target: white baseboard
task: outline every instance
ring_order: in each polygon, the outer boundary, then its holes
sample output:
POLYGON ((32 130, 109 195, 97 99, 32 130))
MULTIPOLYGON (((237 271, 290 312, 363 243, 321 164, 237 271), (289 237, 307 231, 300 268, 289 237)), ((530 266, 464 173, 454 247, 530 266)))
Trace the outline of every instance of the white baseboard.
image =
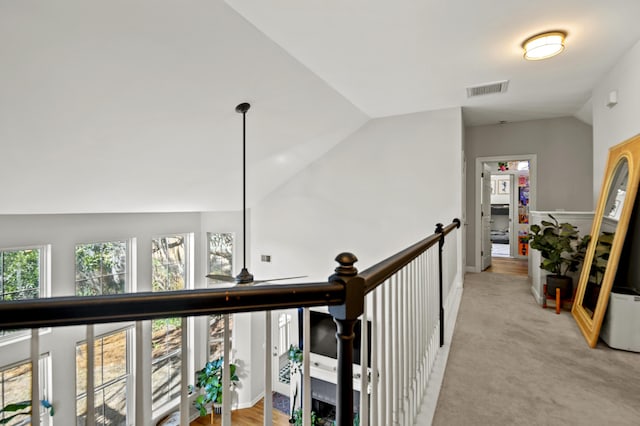
POLYGON ((541 305, 543 304, 543 298, 541 294, 539 292, 535 285, 532 285, 531 287, 531 291, 533 295, 533 296, 538 304, 541 305))
POLYGON ((466 272, 473 272, 471 273, 479 272, 475 266, 466 266, 465 269, 466 272))
POLYGON ((264 392, 260 392, 254 399, 247 402, 239 403, 234 407, 232 407, 232 411, 233 410, 248 408, 252 407, 261 400, 264 396, 264 392))

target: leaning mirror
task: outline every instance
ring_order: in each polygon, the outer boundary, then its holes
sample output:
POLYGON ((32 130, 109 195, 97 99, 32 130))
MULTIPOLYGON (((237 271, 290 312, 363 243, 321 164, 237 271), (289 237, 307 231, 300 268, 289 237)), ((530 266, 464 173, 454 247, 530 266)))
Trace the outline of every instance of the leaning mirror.
POLYGON ((592 227, 591 240, 587 249, 573 307, 572 314, 590 347, 596 346, 611 290, 616 274, 619 261, 632 214, 640 176, 640 136, 637 136, 610 149, 603 184, 592 227))

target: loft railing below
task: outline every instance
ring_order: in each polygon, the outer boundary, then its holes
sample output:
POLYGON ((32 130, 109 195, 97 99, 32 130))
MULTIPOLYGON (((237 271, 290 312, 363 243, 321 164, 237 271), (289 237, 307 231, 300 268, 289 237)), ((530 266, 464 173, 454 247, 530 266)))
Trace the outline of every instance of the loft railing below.
MULTIPOLYGON (((408 423, 417 413, 435 357, 433 347, 436 341, 432 331, 439 327, 439 345, 443 345, 444 327, 443 284, 443 248, 446 236, 461 225, 455 218, 450 225, 437 224, 435 233, 404 250, 359 273, 354 265, 357 259, 352 253, 342 253, 335 259, 339 264, 327 282, 249 287, 217 288, 161 292, 147 292, 87 297, 75 296, 0 302, 0 330, 7 330, 146 320, 171 317, 185 317, 215 314, 223 314, 305 307, 328 306, 337 326, 336 424, 340 426, 352 425, 354 414, 353 385, 353 344, 355 323, 361 318, 363 329, 361 347, 372 347, 370 366, 366 350, 362 350, 361 371, 357 376, 361 381, 360 424, 408 423), (372 329, 369 343, 367 328, 370 321, 372 329)), ((307 396, 303 405, 306 425, 309 420, 309 358, 305 362, 307 396)), ((37 333, 33 331, 32 358, 38 358, 37 333)), ((32 424, 39 424, 37 409, 32 411, 32 424)), ((33 402, 38 401, 37 386, 33 386, 34 391, 33 402)))

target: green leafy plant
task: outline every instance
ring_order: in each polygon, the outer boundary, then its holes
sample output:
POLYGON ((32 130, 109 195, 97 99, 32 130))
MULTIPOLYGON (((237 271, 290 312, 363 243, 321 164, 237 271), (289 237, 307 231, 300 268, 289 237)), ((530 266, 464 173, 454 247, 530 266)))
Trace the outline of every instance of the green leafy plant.
POLYGON ((301 371, 303 359, 303 350, 296 345, 290 345, 288 352, 288 359, 290 363, 291 368, 290 369, 290 374, 294 374, 299 371, 301 371))
MULTIPOLYGON (((290 368, 289 370, 290 378, 293 380, 294 375, 302 369, 303 356, 303 352, 301 348, 296 345, 291 344, 289 348, 287 354, 290 368)), ((290 424, 299 424, 296 422, 302 422, 301 412, 297 414, 297 410, 295 410, 296 405, 296 401, 298 393, 298 384, 296 381, 293 400, 291 414, 289 421, 290 424)))
MULTIPOLYGON (((196 373, 196 383, 195 387, 203 391, 194 401, 194 405, 199 411, 201 416, 207 415, 207 407, 211 404, 222 404, 223 382, 223 367, 224 359, 221 357, 211 361, 207 362, 204 367, 196 373)), ((230 382, 232 387, 236 386, 239 381, 237 373, 237 365, 234 363, 229 363, 229 374, 230 382)), ((192 385, 189 390, 193 391, 192 385)))
MULTIPOLYGON (((293 422, 291 420, 288 422, 297 426, 302 426, 303 422, 303 415, 302 410, 301 408, 294 410, 292 417, 293 422)), ((310 414, 311 418, 311 426, 315 426, 319 424, 319 420, 321 420, 316 414, 313 410, 310 414)))
MULTIPOLYGON (((360 413, 356 412, 353 417, 353 426, 360 426, 360 421, 359 414, 360 413)), ((335 420, 333 423, 334 426, 336 425, 336 424, 335 420)))
POLYGON ((590 273, 591 281, 595 284, 600 285, 604 276, 615 234, 611 232, 603 232, 599 237, 597 241, 591 265, 590 273))
MULTIPOLYGON (((32 404, 31 400, 10 404, 8 404, 1 409, 0 410, 0 414, 5 413, 16 413, 0 419, 0 424, 7 424, 17 417, 24 416, 30 416, 32 412, 31 408, 32 404)), ((50 415, 54 417, 55 411, 53 405, 47 400, 45 399, 40 401, 41 405, 48 410, 50 415)))
POLYGON ((540 251, 542 259, 540 268, 549 272, 557 276, 566 276, 567 273, 577 271, 578 267, 583 260, 586 249, 590 239, 589 235, 580 238, 576 227, 568 223, 559 223, 556 218, 549 214, 548 215, 554 222, 545 221, 541 221, 542 227, 536 224, 531 225, 528 238, 531 248, 540 251))

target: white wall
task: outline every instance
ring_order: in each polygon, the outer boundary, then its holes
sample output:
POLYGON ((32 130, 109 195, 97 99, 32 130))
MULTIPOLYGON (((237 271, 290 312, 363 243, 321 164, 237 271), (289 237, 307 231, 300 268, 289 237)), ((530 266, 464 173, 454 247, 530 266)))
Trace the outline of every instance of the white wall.
POLYGON ((600 195, 609 148, 634 136, 640 132, 640 120, 638 120, 638 112, 640 108, 640 41, 638 41, 594 88, 592 97, 593 109, 593 199, 594 207, 600 195), (611 108, 605 107, 611 91, 617 91, 618 104, 611 108))
POLYGON ((362 270, 416 241, 433 233, 437 222, 447 224, 461 215, 462 137, 461 110, 451 109, 376 119, 371 121, 273 193, 252 210, 252 237, 254 274, 269 277, 299 275, 309 275, 308 280, 326 280, 337 265, 333 258, 340 252, 351 251, 359 258, 358 269, 362 270), (272 263, 259 263, 260 254, 272 255, 272 263))
MULTIPOLYGON (((353 251, 361 260, 358 265, 361 270, 433 232, 437 222, 447 223, 462 214, 462 122, 460 110, 456 108, 373 120, 267 198, 249 214, 249 229, 257 229, 249 240, 247 265, 258 279, 286 275, 309 274, 311 279, 326 280, 335 267, 334 257, 341 251, 353 251), (271 254, 273 261, 267 264, 259 262, 259 254, 271 254)), ((194 287, 205 287, 204 273, 206 266, 206 232, 232 232, 236 233, 235 274, 242 267, 242 212, 223 213, 165 213, 46 215, 0 215, 0 248, 51 243, 53 296, 73 295, 75 290, 74 263, 74 248, 77 243, 137 238, 137 259, 136 282, 138 290, 149 290, 151 279, 151 237, 174 233, 194 233, 194 287)), ((75 371, 75 342, 84 339, 84 326, 57 329, 42 338, 42 350, 51 352, 53 360, 53 401, 56 407, 55 424, 75 424, 75 375, 68 372, 75 371)), ((246 369, 240 372, 243 383, 238 390, 240 407, 254 402, 261 396, 263 385, 265 325, 262 312, 237 316, 235 326, 244 329, 242 337, 234 336, 235 356, 246 369)), ((195 369, 205 361, 206 319, 195 319, 195 369)), ((0 360, 3 364, 28 357, 27 343, 0 349, 0 360)), ((139 388, 136 393, 139 416, 148 425, 151 421, 149 390, 139 388)), ((150 366, 146 364, 139 373, 141 386, 149 386, 150 366)), ((460 282, 461 264, 451 279, 460 282)), ((460 253, 460 240, 455 240, 460 253)))
POLYGON ((536 210, 547 210, 588 211, 592 210, 592 195, 591 191, 593 155, 592 146, 592 130, 590 126, 572 117, 510 123, 502 125, 493 125, 470 127, 466 128, 465 150, 467 158, 466 193, 467 240, 466 245, 467 266, 475 266, 475 221, 476 209, 475 200, 476 158, 501 156, 533 154, 537 154, 537 169, 536 210))

